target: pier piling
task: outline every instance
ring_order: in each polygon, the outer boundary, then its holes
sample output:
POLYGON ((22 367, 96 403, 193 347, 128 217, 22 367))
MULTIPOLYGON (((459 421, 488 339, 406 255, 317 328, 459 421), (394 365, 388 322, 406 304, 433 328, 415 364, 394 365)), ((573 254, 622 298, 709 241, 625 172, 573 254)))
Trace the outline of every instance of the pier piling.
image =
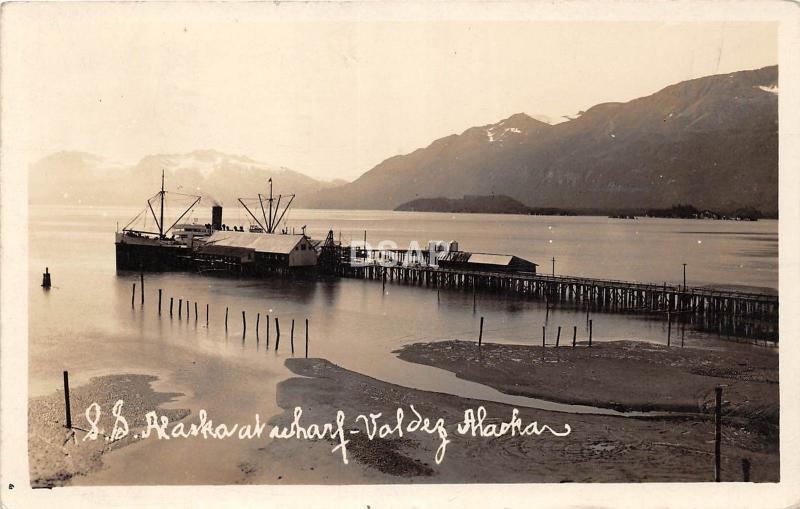
POLYGON ((561 326, 558 326, 557 332, 556 347, 557 349, 559 346, 561 330, 561 326))
POLYGON ((182 303, 183 299, 179 299, 179 319, 182 319, 182 303))
POLYGON ((244 309, 242 312, 243 330, 243 337, 246 333, 246 315, 244 309))
MULTIPOLYGON (((770 335, 777 343, 778 299, 775 295, 703 288, 690 288, 686 286, 599 279, 548 274, 531 274, 465 271, 422 266, 364 267, 345 264, 335 271, 338 276, 369 279, 393 282, 402 282, 435 287, 437 291, 437 303, 441 302, 440 289, 451 288, 473 291, 473 312, 477 317, 477 288, 522 294, 545 302, 547 321, 551 308, 566 302, 574 302, 586 316, 587 329, 592 312, 652 313, 665 320, 668 310, 671 318, 677 311, 682 317, 690 314, 712 328, 718 326, 720 333, 726 332, 730 319, 734 318, 731 325, 759 335, 759 339, 766 339, 762 335, 770 335), (768 324, 765 331, 741 322, 749 317, 768 324)), ((403 261, 414 256, 409 252, 384 251, 376 250, 371 255, 376 259, 399 259, 403 261)))
POLYGON ((194 307, 195 323, 198 319, 198 308, 196 300, 194 303, 194 307))
POLYGON ((591 318, 589 321, 589 333, 588 344, 590 348, 592 345, 592 341, 593 325, 593 321, 591 318))
POLYGON ((722 387, 718 385, 715 389, 715 471, 715 482, 721 482, 721 418, 722 396, 722 387))
POLYGON ((257 313, 257 319, 255 328, 256 332, 256 338, 258 341, 259 337, 260 317, 260 313, 257 313))
POLYGON ((276 331, 276 336, 275 351, 278 351, 280 336, 279 320, 278 317, 275 317, 276 331))
POLYGON ((266 313, 266 334, 265 345, 265 349, 269 346, 270 328, 270 315, 266 313))
POLYGON ((577 326, 573 326, 573 332, 572 347, 574 348, 576 345, 577 330, 577 326))
POLYGON ((159 288, 158 291, 158 313, 159 317, 161 315, 162 299, 162 289, 159 288))
POLYGON ((63 373, 64 395, 65 399, 65 405, 66 421, 65 428, 72 429, 71 411, 69 389, 69 378, 68 371, 64 370, 63 373))
POLYGON ((228 328, 228 317, 229 309, 230 308, 226 307, 225 314, 225 328, 226 332, 228 328))
POLYGON ((207 302, 206 307, 206 325, 208 328, 209 322, 209 305, 207 302))
POLYGON ((671 315, 669 311, 667 313, 668 328, 667 341, 668 348, 671 344, 671 315))
POLYGON ((473 296, 473 313, 477 312, 476 311, 476 291, 474 275, 471 280, 472 284, 473 296))
POLYGON ((131 306, 134 307, 135 303, 135 296, 136 284, 134 281, 132 288, 131 302, 131 306))
POLYGON ((542 326, 542 347, 545 348, 546 346, 546 326, 542 326))
POLYGON ((144 279, 143 272, 140 272, 140 278, 141 286, 140 290, 141 296, 141 305, 144 305, 144 279))
POLYGON ((478 342, 478 346, 480 347, 482 342, 482 337, 484 321, 484 317, 482 315, 480 318, 480 325, 478 342))
POLYGON ((170 317, 174 316, 173 315, 173 297, 170 297, 170 301, 169 312, 170 317))
POLYGON ((308 323, 308 319, 305 319, 305 358, 308 358, 308 352, 309 334, 308 323))
POLYGON ((291 324, 290 340, 291 350, 292 356, 294 353, 294 340, 293 342, 294 333, 295 321, 296 320, 292 319, 291 324))

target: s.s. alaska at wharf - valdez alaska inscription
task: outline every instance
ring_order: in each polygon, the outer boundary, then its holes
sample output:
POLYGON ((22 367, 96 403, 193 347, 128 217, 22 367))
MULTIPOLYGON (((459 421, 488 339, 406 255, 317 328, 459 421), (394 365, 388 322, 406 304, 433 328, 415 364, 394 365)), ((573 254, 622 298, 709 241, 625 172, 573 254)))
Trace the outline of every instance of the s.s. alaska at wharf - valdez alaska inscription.
MULTIPOLYGON (((334 421, 320 424, 314 423, 301 423, 303 411, 301 407, 294 407, 292 422, 288 426, 272 425, 267 432, 267 424, 261 422, 259 414, 254 414, 254 423, 246 424, 213 423, 205 409, 198 410, 198 421, 189 423, 179 422, 171 423, 168 417, 151 410, 145 415, 146 427, 140 432, 133 435, 133 439, 145 439, 153 437, 162 440, 185 438, 254 440, 262 438, 275 439, 319 440, 329 439, 338 443, 331 452, 340 451, 344 465, 349 463, 347 452, 348 436, 364 433, 370 442, 377 438, 402 437, 407 433, 419 432, 438 437, 439 443, 435 457, 436 464, 441 464, 445 457, 447 445, 451 443, 448 437, 447 425, 443 418, 429 418, 418 412, 413 405, 408 405, 411 413, 409 420, 403 408, 398 407, 393 415, 385 416, 381 413, 358 414, 348 427, 344 411, 337 410, 334 421)), ((539 436, 546 432, 555 437, 565 437, 572 432, 569 424, 563 424, 563 431, 557 431, 548 425, 539 425, 536 421, 525 424, 519 417, 519 410, 514 408, 508 421, 487 423, 487 411, 483 406, 465 409, 463 422, 453 423, 457 435, 479 438, 497 438, 505 436, 539 436)), ((111 442, 126 438, 131 432, 127 419, 122 414, 123 400, 117 400, 112 410, 115 421, 110 436, 97 426, 103 413, 100 405, 94 402, 86 409, 85 416, 90 426, 82 440, 97 440, 100 435, 105 435, 105 440, 111 442)))

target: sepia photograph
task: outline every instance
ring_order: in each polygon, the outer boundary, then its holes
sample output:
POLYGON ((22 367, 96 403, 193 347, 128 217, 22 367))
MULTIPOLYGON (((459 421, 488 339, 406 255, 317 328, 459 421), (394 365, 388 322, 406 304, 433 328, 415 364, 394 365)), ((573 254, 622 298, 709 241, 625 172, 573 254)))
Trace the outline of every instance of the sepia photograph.
MULTIPOLYGON (((782 392, 798 384, 779 364, 795 331, 785 326, 788 269, 796 272, 796 250, 780 251, 795 261, 779 267, 779 235, 797 233, 796 193, 787 197, 786 127, 785 89, 796 107, 797 61, 784 42, 797 28, 798 12, 779 3, 682 3, 684 17, 628 15, 588 16, 578 3, 310 3, 11 2, 2 5, 3 432, 18 431, 19 440, 4 440, 3 505, 11 508, 102 489, 227 486, 292 487, 285 497, 334 487, 391 488, 385 495, 435 484, 463 507, 479 503, 460 490, 476 489, 488 506, 531 506, 533 498, 502 502, 490 493, 565 483, 593 486, 680 483, 780 489, 793 474, 787 439, 798 435, 782 392)), ((381 506, 376 499, 318 499, 305 506, 381 506)), ((746 499, 714 499, 727 507, 752 506, 746 499)), ((135 489, 114 503, 138 504, 135 489)))

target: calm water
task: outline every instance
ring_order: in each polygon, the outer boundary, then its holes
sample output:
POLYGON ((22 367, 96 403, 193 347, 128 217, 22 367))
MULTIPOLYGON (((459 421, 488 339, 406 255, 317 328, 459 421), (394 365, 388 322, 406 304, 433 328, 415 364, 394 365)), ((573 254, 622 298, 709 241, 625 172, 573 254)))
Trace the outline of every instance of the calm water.
MULTIPOLYGON (((486 316, 486 340, 540 343, 542 324, 554 333, 562 325, 565 338, 576 324, 580 340, 587 334, 584 313, 558 309, 546 315, 540 302, 480 295, 476 314, 472 311, 472 294, 441 290, 439 300, 435 291, 389 284, 384 295, 378 282, 352 280, 330 281, 241 280, 234 278, 210 278, 184 273, 146 275, 146 305, 130 307, 131 286, 139 276, 115 272, 113 233, 117 220, 123 224, 138 211, 129 208, 33 207, 30 214, 30 329, 32 389, 45 380, 53 380, 59 372, 53 364, 71 358, 86 370, 133 364, 161 369, 166 367, 158 352, 164 345, 252 362, 257 345, 264 354, 265 314, 272 315, 271 336, 276 315, 280 319, 284 343, 288 343, 291 320, 296 319, 298 353, 306 317, 311 321, 311 355, 325 357, 339 364, 387 380, 424 387, 431 372, 396 360, 390 351, 410 342, 448 338, 474 338, 480 316, 486 316), (170 297, 179 298, 199 303, 199 321, 166 318, 166 305, 170 297), (48 293, 39 288, 43 266, 50 266, 55 287, 48 293), (165 313, 160 320, 157 312, 157 288, 164 288, 165 313), (246 311, 249 324, 245 345, 241 344, 241 310, 246 311), (262 313, 260 344, 255 341, 255 314, 262 313), (225 306, 230 309, 230 327, 226 337, 223 324, 225 306), (205 304, 210 304, 210 327, 205 326, 205 304)), ((430 239, 456 239, 465 250, 513 253, 538 263, 556 257, 556 273, 635 280, 678 282, 682 275, 682 260, 688 261, 688 284, 777 289, 777 221, 761 221, 753 223, 643 219, 633 221, 591 217, 544 217, 293 210, 288 226, 305 226, 312 237, 323 238, 329 228, 342 232, 342 239, 362 239, 365 228, 369 242, 390 238, 403 247, 413 240, 423 245, 430 239)), ((594 314, 594 339, 666 340, 665 323, 643 317, 594 314)), ((704 336, 686 331, 687 342, 707 341, 704 336)), ((237 220, 236 212, 226 211, 226 221, 237 220)))

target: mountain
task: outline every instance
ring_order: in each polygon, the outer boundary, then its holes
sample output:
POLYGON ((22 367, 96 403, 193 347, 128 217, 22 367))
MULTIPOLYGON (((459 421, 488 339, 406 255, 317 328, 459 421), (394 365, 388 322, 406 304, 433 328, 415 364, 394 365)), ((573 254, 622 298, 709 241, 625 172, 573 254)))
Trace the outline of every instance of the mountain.
MULTIPOLYGON (((134 165, 123 165, 84 152, 56 152, 31 165, 29 179, 29 202, 38 204, 144 205, 146 200, 160 189, 161 169, 165 171, 167 190, 177 193, 202 196, 205 202, 216 202, 238 207, 237 197, 256 198, 258 193, 268 194, 268 178, 273 178, 276 194, 296 193, 299 198, 342 183, 341 181, 332 183, 318 181, 293 170, 268 165, 243 156, 230 155, 211 150, 205 150, 182 154, 166 154, 146 156, 134 165)), ((187 201, 177 196, 176 203, 187 201)))
POLYGON ((318 192, 304 201, 306 206, 329 208, 391 209, 414 199, 436 197, 456 198, 465 195, 505 194, 533 208, 548 207, 603 210, 664 207, 684 202, 703 209, 728 210, 752 206, 770 215, 778 212, 778 67, 772 67, 705 77, 675 84, 653 94, 624 103, 601 103, 567 121, 552 125, 519 113, 493 124, 470 128, 459 135, 447 136, 409 154, 392 157, 380 163, 352 183, 318 192))

